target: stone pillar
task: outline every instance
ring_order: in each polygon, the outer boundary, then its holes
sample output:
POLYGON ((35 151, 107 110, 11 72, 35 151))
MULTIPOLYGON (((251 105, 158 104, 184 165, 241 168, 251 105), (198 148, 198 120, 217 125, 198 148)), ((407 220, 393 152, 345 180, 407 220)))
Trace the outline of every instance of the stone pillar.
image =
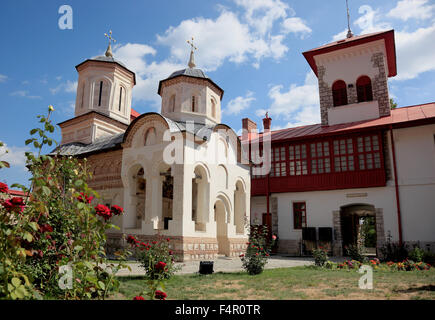
POLYGON ((271 197, 271 214, 272 222, 271 220, 272 226, 272 233, 278 235, 278 199, 275 197, 271 197))
POLYGON ((382 52, 378 52, 373 54, 371 59, 374 68, 378 68, 379 72, 372 80, 373 99, 378 101, 379 107, 379 112, 380 116, 389 116, 391 112, 390 107, 387 78, 385 66, 385 61, 384 56, 382 52))
POLYGON ((342 256, 343 254, 342 241, 341 227, 341 223, 340 210, 332 211, 333 217, 334 238, 334 239, 332 251, 334 256, 342 256))
POLYGON ((382 247, 385 242, 384 220, 383 217, 383 209, 381 208, 376 208, 375 211, 376 217, 375 215, 376 229, 377 242, 376 246, 378 250, 382 247))
POLYGON ((358 103, 358 100, 356 87, 356 83, 348 83, 347 86, 347 90, 348 104, 351 104, 358 103))
POLYGON ((326 71, 326 70, 324 66, 317 66, 318 74, 319 95, 320 101, 321 123, 323 125, 328 125, 328 108, 333 107, 333 99, 332 90, 324 80, 323 81, 326 71))

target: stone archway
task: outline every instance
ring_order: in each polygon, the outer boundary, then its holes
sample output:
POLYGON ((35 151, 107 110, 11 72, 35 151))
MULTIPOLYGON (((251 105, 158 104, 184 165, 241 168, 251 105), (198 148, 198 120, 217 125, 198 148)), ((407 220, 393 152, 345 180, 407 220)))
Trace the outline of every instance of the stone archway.
POLYGON ((383 209, 381 208, 376 208, 373 205, 356 203, 342 206, 339 210, 333 211, 334 241, 333 250, 333 254, 337 256, 341 256, 345 253, 344 246, 352 243, 356 238, 357 224, 362 222, 360 221, 367 217, 374 219, 374 225, 376 232, 375 240, 376 244, 375 249, 377 254, 379 249, 383 244, 385 240, 384 228, 383 209))

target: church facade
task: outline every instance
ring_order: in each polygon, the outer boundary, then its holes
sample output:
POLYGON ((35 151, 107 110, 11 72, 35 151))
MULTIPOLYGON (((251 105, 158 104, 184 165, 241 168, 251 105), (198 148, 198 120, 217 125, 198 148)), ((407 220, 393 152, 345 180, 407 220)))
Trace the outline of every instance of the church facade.
POLYGON ((115 204, 124 207, 125 215, 113 219, 121 230, 108 233, 108 242, 110 249, 124 245, 122 235, 132 235, 143 241, 150 241, 157 235, 169 237, 175 254, 182 260, 215 259, 217 255, 238 256, 246 249, 250 216, 250 181, 249 162, 243 158, 240 139, 230 127, 221 123, 221 101, 224 91, 199 69, 195 68, 193 47, 188 68, 176 71, 159 83, 158 94, 162 97, 161 112, 139 114, 131 108, 132 90, 135 84, 135 74, 121 62, 113 58, 110 43, 105 55, 87 60, 75 67, 79 73, 75 111, 75 117, 59 124, 62 131, 62 141, 59 150, 60 154, 84 158, 92 173, 89 185, 100 194, 99 202, 108 206, 115 204))

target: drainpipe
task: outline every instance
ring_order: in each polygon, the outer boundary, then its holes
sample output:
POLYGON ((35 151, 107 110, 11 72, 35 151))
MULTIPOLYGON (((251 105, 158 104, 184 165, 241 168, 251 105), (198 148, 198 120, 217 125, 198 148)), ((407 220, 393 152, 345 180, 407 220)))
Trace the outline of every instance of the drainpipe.
POLYGON ((398 228, 399 234, 399 244, 401 245, 403 241, 402 232, 401 214, 400 203, 399 189, 397 172, 396 159, 395 147, 393 133, 392 125, 390 125, 390 134, 392 150, 393 160, 394 180, 395 186, 395 190, 397 209, 398 228))

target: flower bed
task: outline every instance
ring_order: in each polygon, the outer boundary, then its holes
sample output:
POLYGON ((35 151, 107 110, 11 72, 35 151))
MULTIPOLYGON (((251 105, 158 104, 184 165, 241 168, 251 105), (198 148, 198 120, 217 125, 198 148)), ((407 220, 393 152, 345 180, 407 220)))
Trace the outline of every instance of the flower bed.
POLYGON ((374 270, 391 271, 421 271, 428 270, 434 267, 429 264, 424 262, 416 262, 409 260, 405 260, 401 262, 394 262, 390 261, 385 263, 381 263, 376 257, 375 259, 369 260, 368 263, 363 263, 359 261, 355 260, 346 260, 341 263, 336 263, 329 261, 325 263, 324 267, 330 269, 342 269, 346 270, 359 269, 363 264, 371 266, 374 270))

